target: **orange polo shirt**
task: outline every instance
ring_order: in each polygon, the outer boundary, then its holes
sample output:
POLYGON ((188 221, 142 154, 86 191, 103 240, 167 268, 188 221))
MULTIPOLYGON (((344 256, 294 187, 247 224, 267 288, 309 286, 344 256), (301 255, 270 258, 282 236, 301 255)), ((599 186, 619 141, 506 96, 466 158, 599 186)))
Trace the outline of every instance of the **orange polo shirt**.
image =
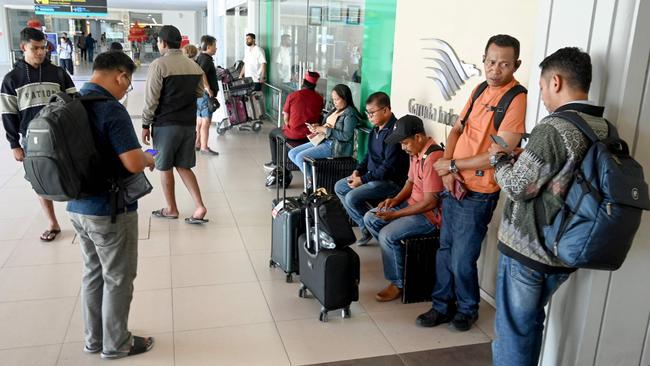
MULTIPOLYGON (((503 95, 519 82, 513 79, 510 83, 500 87, 494 87, 488 86, 475 102, 471 113, 467 121, 463 132, 457 142, 453 155, 453 159, 459 160, 487 152, 492 143, 490 136, 497 133, 493 123, 493 112, 490 107, 496 107, 503 95)), ((519 94, 513 100, 508 109, 498 131, 524 134, 525 130, 526 94, 519 94)), ((479 172, 475 170, 464 170, 460 171, 468 190, 481 193, 493 193, 499 191, 499 187, 496 183, 494 177, 494 168, 489 168, 479 172)), ((459 116, 464 117, 471 103, 471 96, 459 116)), ((474 94, 476 87, 472 92, 474 94)))

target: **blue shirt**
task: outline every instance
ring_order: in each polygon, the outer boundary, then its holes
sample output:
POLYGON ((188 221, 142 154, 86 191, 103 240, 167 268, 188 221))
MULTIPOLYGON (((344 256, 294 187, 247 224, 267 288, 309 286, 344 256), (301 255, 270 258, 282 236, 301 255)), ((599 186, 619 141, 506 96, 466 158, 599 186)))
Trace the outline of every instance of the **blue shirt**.
POLYGON ((397 120, 393 114, 390 119, 381 130, 377 127, 374 127, 369 137, 368 144, 368 152, 365 157, 356 169, 361 175, 361 180, 364 184, 373 181, 391 181, 400 186, 406 182, 409 166, 409 155, 403 151, 400 144, 386 144, 385 139, 392 133, 397 120))
MULTIPOLYGON (((119 159, 118 155, 141 147, 133 127, 132 121, 125 107, 118 101, 104 88, 96 84, 87 82, 80 91, 80 95, 96 95, 107 96, 111 100, 94 102, 87 104, 88 117, 98 133, 98 143, 108 146, 115 155, 105 159, 115 165, 112 170, 126 172, 119 159)), ((106 193, 81 199, 69 201, 67 205, 67 211, 80 214, 98 216, 111 216, 110 196, 108 190, 106 193)), ((125 208, 129 211, 137 210, 137 202, 125 208)), ((102 169, 111 169, 111 167, 102 167, 102 169)))

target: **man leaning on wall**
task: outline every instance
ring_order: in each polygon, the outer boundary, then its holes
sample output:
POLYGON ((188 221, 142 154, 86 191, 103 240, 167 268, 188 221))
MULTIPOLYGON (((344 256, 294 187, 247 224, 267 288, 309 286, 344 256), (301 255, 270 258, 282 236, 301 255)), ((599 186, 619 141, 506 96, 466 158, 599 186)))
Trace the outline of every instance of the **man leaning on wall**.
MULTIPOLYGON (((519 59, 520 44, 518 40, 508 35, 495 35, 488 40, 483 57, 487 86, 472 104, 472 97, 466 104, 459 120, 448 135, 446 154, 433 165, 442 178, 445 188, 442 198, 443 222, 440 235, 440 246, 436 258, 436 281, 432 295, 432 309, 417 317, 416 323, 421 326, 430 327, 449 322, 459 331, 468 331, 477 319, 480 295, 476 262, 480 254, 481 245, 499 198, 499 188, 494 179, 494 169, 489 163, 490 135, 497 135, 503 139, 510 150, 518 145, 525 129, 526 94, 518 94, 504 112, 501 126, 495 126, 494 119, 498 104, 507 92, 519 84, 513 75, 522 63, 519 59)), ((471 93, 473 97, 476 93, 480 86, 471 93)))

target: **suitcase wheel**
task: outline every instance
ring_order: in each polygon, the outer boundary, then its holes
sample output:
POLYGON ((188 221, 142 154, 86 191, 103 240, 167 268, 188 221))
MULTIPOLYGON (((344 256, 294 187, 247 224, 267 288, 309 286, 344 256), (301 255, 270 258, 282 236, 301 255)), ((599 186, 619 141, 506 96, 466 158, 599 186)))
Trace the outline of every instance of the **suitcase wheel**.
POLYGON ((252 125, 252 131, 257 132, 261 130, 261 123, 257 122, 252 125))
POLYGON ((276 268, 277 266, 277 264, 271 259, 269 262, 269 268, 276 268))
POLYGON ((342 318, 350 318, 351 316, 350 308, 349 306, 342 309, 341 315, 342 313, 342 318))
POLYGON ((286 274, 286 278, 285 279, 286 283, 292 283, 293 279, 293 277, 291 273, 287 273, 289 274, 286 274))
POLYGON ((328 311, 323 308, 321 308, 320 316, 319 317, 319 321, 324 322, 328 322, 328 311))
POLYGON ((303 284, 299 290, 298 296, 301 298, 306 298, 307 296, 307 289, 303 284))

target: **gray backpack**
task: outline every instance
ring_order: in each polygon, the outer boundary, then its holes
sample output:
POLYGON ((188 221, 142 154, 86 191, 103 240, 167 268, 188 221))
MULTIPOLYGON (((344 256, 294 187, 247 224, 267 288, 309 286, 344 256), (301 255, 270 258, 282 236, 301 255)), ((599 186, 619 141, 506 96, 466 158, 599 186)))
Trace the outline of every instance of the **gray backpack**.
POLYGON ((70 96, 63 91, 53 96, 50 101, 29 124, 27 131, 24 165, 25 177, 31 184, 35 192, 42 197, 55 201, 67 201, 80 198, 102 190, 97 186, 98 178, 92 173, 101 162, 101 156, 96 146, 93 132, 84 103, 88 102, 110 100, 104 96, 70 96))

